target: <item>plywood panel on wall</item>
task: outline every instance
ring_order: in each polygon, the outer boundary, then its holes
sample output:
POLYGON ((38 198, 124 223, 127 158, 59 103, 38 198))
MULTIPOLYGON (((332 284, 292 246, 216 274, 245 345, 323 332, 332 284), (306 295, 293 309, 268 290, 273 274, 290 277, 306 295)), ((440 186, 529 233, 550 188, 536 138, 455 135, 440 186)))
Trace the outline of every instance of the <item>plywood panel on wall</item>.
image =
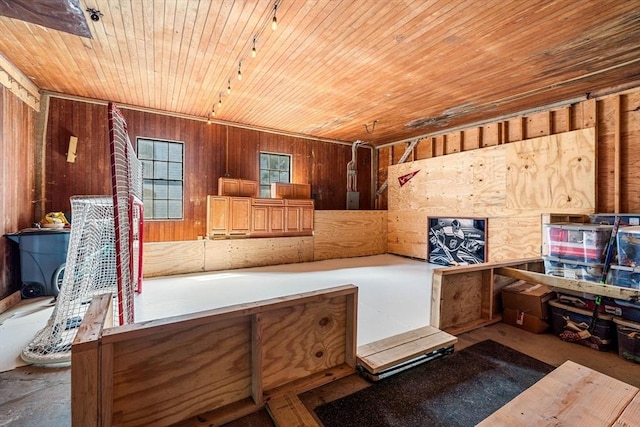
POLYGON ((394 253, 426 259, 427 247, 427 220, 429 216, 452 216, 488 218, 488 242, 489 262, 540 255, 541 214, 545 212, 588 213, 595 211, 595 136, 593 127, 572 132, 432 158, 389 167, 388 251, 394 253), (413 178, 401 186, 398 177, 417 171, 413 178))
POLYGON ((329 210, 327 211, 316 211, 314 219, 314 260, 320 260, 382 254, 387 253, 387 211, 341 211, 329 210))

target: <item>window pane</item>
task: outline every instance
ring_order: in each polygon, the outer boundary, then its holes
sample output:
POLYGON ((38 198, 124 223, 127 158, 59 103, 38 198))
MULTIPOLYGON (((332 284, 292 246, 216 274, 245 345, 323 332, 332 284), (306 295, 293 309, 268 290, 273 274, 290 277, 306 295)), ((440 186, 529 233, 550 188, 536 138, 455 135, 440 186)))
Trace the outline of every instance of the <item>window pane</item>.
POLYGON ((260 197, 263 198, 270 198, 271 196, 271 190, 270 186, 261 185, 260 188, 260 197))
POLYGON ((138 139, 138 151, 137 155, 139 159, 153 159, 153 142, 149 140, 143 139, 138 139))
POLYGON ((279 182, 279 172, 277 171, 270 171, 270 182, 272 183, 279 182))
POLYGON ((288 183, 289 181, 289 175, 288 171, 284 171, 279 173, 279 181, 284 183, 288 183))
POLYGON ((260 173, 260 184, 263 185, 269 184, 269 172, 266 170, 261 170, 260 173))
POLYGON ((154 161, 154 169, 153 178, 156 179, 167 179, 168 177, 168 169, 167 165, 169 165, 165 162, 160 162, 156 161, 155 163, 154 161))
POLYGON ((183 159, 183 152, 182 154, 183 149, 182 144, 176 143, 170 143, 169 146, 168 160, 174 162, 178 162, 182 163, 183 159))
POLYGON ((260 169, 268 169, 269 167, 269 155, 266 153, 260 153, 260 169))
POLYGON ((182 217, 182 201, 180 200, 169 200, 168 203, 168 213, 167 218, 171 218, 173 219, 182 217))
POLYGON ((279 168, 282 172, 284 170, 289 171, 289 165, 290 157, 288 156, 279 156, 279 168))
POLYGON ((143 178, 147 178, 152 179, 153 177, 153 162, 148 160, 142 160, 141 163, 142 163, 143 171, 143 178))
POLYGON ((181 202, 183 196, 182 191, 183 191, 181 182, 170 181, 169 183, 168 181, 168 199, 180 200, 181 202))
POLYGON ((151 201, 153 198, 153 181, 151 180, 144 180, 143 183, 143 201, 145 201, 145 210, 146 208, 146 201, 151 201))
POLYGON ((274 170, 278 169, 278 156, 276 155, 270 155, 269 164, 269 169, 274 169, 274 170))
POLYGON ((166 200, 154 200, 154 218, 168 218, 168 205, 166 200))
POLYGON ((168 174, 167 178, 173 180, 182 180, 182 163, 171 162, 167 164, 168 166, 168 174))
POLYGON ((154 199, 158 200, 159 199, 167 199, 168 193, 168 182, 166 181, 155 181, 154 186, 154 199))
POLYGON ((153 219, 153 202, 151 201, 146 201, 148 202, 143 202, 144 208, 144 218, 147 219, 153 219))
POLYGON ((154 160, 158 160, 167 161, 168 159, 168 149, 169 143, 167 142, 155 141, 154 146, 154 160))

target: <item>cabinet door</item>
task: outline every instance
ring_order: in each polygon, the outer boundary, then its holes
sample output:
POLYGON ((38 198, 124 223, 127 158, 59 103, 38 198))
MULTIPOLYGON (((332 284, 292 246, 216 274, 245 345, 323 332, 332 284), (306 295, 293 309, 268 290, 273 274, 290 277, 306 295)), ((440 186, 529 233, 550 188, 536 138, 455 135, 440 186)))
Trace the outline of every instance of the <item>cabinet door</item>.
POLYGON ((220 177, 218 180, 218 195, 232 196, 236 196, 240 195, 240 184, 238 179, 220 177))
POLYGON ((285 210, 284 206, 269 206, 269 231, 274 234, 279 234, 284 233, 285 229, 285 210))
POLYGON ((258 185, 256 181, 244 180, 239 180, 240 187, 240 191, 239 195, 247 197, 258 197, 258 185))
POLYGON ((293 198, 298 199, 310 199, 311 197, 311 189, 309 184, 293 184, 293 198))
POLYGON ((293 197, 293 185, 288 183, 271 183, 271 197, 276 198, 288 199, 293 197))
POLYGON ((209 236, 222 235, 226 235, 229 231, 228 227, 229 223, 229 198, 222 196, 207 196, 207 233, 209 236))
POLYGON ((230 197, 230 219, 229 232, 232 234, 248 234, 250 231, 251 198, 230 197))
POLYGON ((301 212, 301 231, 306 232, 312 234, 314 227, 314 210, 313 206, 309 207, 302 207, 301 212))
POLYGON ((301 231, 301 221, 300 223, 301 215, 301 208, 296 206, 285 206, 285 232, 289 233, 293 233, 301 231))
POLYGON ((269 206, 257 206, 253 205, 252 208, 252 220, 251 234, 265 234, 269 232, 269 206))

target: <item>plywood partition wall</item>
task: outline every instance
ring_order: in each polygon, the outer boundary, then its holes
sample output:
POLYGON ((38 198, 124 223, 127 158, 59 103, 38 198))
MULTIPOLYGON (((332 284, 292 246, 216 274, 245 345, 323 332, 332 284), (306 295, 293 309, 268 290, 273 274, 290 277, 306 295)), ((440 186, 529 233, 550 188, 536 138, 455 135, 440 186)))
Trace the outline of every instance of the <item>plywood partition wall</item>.
POLYGON ((427 220, 429 216, 460 217, 479 217, 488 219, 488 261, 496 261, 539 256, 541 252, 541 214, 546 213, 593 213, 596 205, 596 151, 594 127, 585 129, 421 160, 389 167, 388 249, 390 253, 427 259, 427 220), (398 178, 417 171, 411 179, 401 186, 398 178))
POLYGON ((163 426, 177 423, 211 425, 220 425, 260 409, 271 399, 289 393, 298 394, 356 372, 357 286, 345 285, 327 289, 174 317, 104 329, 106 309, 95 310, 96 304, 108 307, 98 296, 92 303, 72 348, 73 363, 82 362, 82 369, 72 369, 72 426, 163 426))

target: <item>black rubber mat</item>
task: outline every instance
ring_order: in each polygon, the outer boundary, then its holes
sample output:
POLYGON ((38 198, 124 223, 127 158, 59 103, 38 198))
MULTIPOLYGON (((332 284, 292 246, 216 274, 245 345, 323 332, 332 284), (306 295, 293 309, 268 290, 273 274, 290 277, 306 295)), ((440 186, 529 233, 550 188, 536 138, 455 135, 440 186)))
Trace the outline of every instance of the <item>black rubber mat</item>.
POLYGON ((496 342, 488 340, 473 345, 450 355, 418 366, 384 379, 358 392, 316 408, 316 414, 326 427, 373 426, 395 426, 400 427, 421 426, 474 426, 555 368, 554 367, 496 342))

